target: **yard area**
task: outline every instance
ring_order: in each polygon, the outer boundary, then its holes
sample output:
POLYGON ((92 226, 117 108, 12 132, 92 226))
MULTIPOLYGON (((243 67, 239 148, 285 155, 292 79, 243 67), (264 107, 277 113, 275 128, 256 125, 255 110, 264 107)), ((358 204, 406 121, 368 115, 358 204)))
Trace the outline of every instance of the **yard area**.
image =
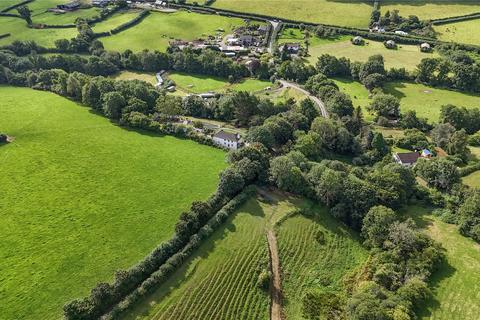
POLYGON ((179 215, 189 207, 192 201, 206 199, 216 188, 219 173, 226 165, 223 151, 190 141, 127 130, 113 124, 108 120, 69 100, 51 93, 24 88, 17 88, 0 86, 0 128, 15 140, 0 147, 0 184, 2 188, 0 203, 2 219, 0 226, 0 295, 2 319, 61 319, 63 305, 72 299, 85 296, 95 284, 101 281, 111 281, 115 270, 131 267, 164 240, 172 235, 179 215))
POLYGON ((386 68, 405 68, 413 71, 422 59, 430 57, 437 57, 438 53, 425 53, 421 52, 419 47, 414 45, 399 45, 396 50, 386 49, 383 43, 374 41, 366 40, 365 45, 359 46, 355 45, 350 42, 350 37, 338 37, 340 38, 329 40, 323 39, 322 43, 315 44, 315 39, 311 39, 311 45, 309 49, 310 56, 308 59, 312 64, 316 63, 319 56, 323 54, 330 54, 339 58, 344 57, 348 58, 353 61, 365 62, 371 55, 381 54, 384 58, 386 68))
POLYGON ((303 21, 320 23, 343 26, 358 27, 364 28, 368 27, 372 7, 369 3, 357 1, 350 1, 346 2, 342 1, 316 0, 299 0, 295 1, 281 0, 217 0, 211 5, 214 7, 242 12, 248 12, 268 15, 303 21))
POLYGON ((201 38, 205 38, 209 35, 215 35, 220 29, 227 33, 232 31, 233 28, 243 24, 243 19, 231 18, 214 15, 191 13, 184 11, 179 11, 174 13, 165 13, 153 12, 144 19, 138 24, 117 34, 111 36, 100 38, 107 50, 122 51, 129 49, 136 52, 146 49, 153 50, 165 51, 169 45, 170 41, 175 39, 190 40, 201 38))
POLYGON ((465 0, 458 0, 454 1, 448 0, 382 0, 380 3, 380 8, 382 15, 388 10, 399 10, 399 15, 406 17, 410 15, 416 15, 422 20, 442 18, 464 15, 471 13, 480 12, 480 6, 477 1, 465 0))
MULTIPOLYGON (((435 25, 434 29, 438 34, 438 38, 443 41, 449 41, 461 43, 465 43, 477 45, 480 45, 480 37, 473 35, 480 33, 480 19, 459 22, 448 24, 436 26, 435 25)), ((480 12, 480 5, 477 10, 480 12)))

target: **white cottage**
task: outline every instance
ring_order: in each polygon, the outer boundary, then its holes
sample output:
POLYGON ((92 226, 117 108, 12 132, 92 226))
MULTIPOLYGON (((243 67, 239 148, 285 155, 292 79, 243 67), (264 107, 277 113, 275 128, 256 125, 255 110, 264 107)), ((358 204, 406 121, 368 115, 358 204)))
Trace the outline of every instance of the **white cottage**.
POLYGON ((213 141, 216 145, 227 148, 235 150, 239 148, 240 146, 240 135, 238 134, 226 132, 222 130, 218 131, 213 137, 213 141))

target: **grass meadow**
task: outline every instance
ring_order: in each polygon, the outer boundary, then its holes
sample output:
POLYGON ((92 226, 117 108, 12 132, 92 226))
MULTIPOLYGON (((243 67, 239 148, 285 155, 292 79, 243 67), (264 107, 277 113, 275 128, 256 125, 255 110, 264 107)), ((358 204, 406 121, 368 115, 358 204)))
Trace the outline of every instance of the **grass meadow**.
POLYGON ((257 282, 260 273, 268 268, 268 260, 269 254, 265 234, 266 224, 273 214, 271 205, 253 197, 237 210, 208 240, 204 242, 191 258, 164 284, 158 288, 154 294, 130 313, 125 319, 175 319, 179 320, 200 319, 223 319, 269 319, 269 309, 270 299, 269 294, 258 287, 257 282))
POLYGON ((477 319, 480 312, 480 304, 478 303, 480 296, 480 245, 474 242, 474 241, 459 234, 457 226, 445 223, 432 216, 429 209, 417 206, 411 206, 405 210, 409 215, 413 216, 419 225, 425 229, 425 232, 442 245, 445 250, 446 260, 432 276, 431 284, 433 296, 418 313, 421 320, 477 319))
POLYGON ((367 28, 369 21, 372 8, 370 3, 358 1, 346 1, 312 0, 299 0, 295 1, 279 0, 217 0, 211 5, 214 7, 233 10, 241 12, 247 12, 270 15, 278 17, 317 23, 321 23, 334 25, 367 28))
POLYGON ((386 49, 383 43, 369 40, 365 41, 365 44, 361 46, 353 45, 350 41, 350 37, 340 37, 332 40, 325 39, 316 45, 313 38, 309 50, 310 57, 307 59, 314 65, 317 61, 319 56, 323 54, 330 54, 339 57, 346 57, 353 61, 365 62, 371 55, 381 54, 384 58, 386 68, 405 68, 408 70, 414 70, 421 60, 425 58, 438 56, 437 52, 429 53, 425 53, 421 52, 418 46, 412 45, 399 45, 396 50, 386 49))
POLYGON ((333 292, 343 295, 345 291, 343 283, 344 277, 362 265, 368 257, 368 250, 362 246, 358 235, 354 233, 331 216, 325 208, 314 207, 315 216, 311 218, 300 215, 296 215, 281 223, 278 229, 278 240, 283 277, 284 309, 287 319, 302 319, 302 300, 305 293, 310 289, 333 292), (325 243, 320 243, 316 238, 319 233, 324 233, 325 243))
POLYGON ((103 32, 108 32, 117 27, 129 21, 138 16, 141 11, 137 10, 127 10, 129 11, 118 12, 109 17, 105 20, 95 24, 92 28, 94 32, 98 33, 103 32))
POLYGON ((0 319, 57 319, 61 317, 63 304, 73 298, 85 296, 97 282, 112 280, 114 271, 130 267, 147 254, 158 244, 172 235, 174 226, 181 212, 187 209, 193 200, 205 199, 215 190, 219 173, 226 165, 223 151, 185 140, 131 131, 118 127, 102 116, 93 114, 85 107, 53 94, 25 88, 0 87, 0 130, 15 138, 13 142, 0 147, 0 184, 2 188, 0 200, 0 213, 2 221, 0 225, 0 319))
MULTIPOLYGON (((82 9, 76 10, 71 12, 67 12, 63 14, 56 14, 52 12, 46 11, 50 8, 55 8, 57 5, 65 3, 69 1, 61 0, 35 0, 27 5, 32 12, 31 15, 33 23, 54 24, 63 24, 74 23, 76 18, 80 17, 83 18, 91 18, 99 15, 101 10, 100 8, 93 7, 82 9)), ((80 2, 86 2, 85 0, 80 2)))
MULTIPOLYGON (((480 32, 480 19, 476 19, 474 20, 464 21, 455 23, 435 26, 434 29, 437 33, 440 40, 445 41, 449 41, 461 43, 465 43, 477 45, 480 45, 480 37, 474 36, 480 32)), ((480 13, 480 4, 477 9, 480 13)))
POLYGON ((382 0, 380 3, 380 8, 382 15, 387 11, 399 10, 399 15, 406 17, 410 15, 417 15, 421 20, 425 20, 443 18, 463 15, 478 12, 480 12, 480 5, 478 2, 470 0, 455 0, 457 1, 445 0, 382 0))
POLYGON ((16 4, 22 1, 20 0, 1 0, 0 3, 0 10, 1 10, 16 4))
POLYGON ((115 35, 100 38, 107 50, 123 51, 129 49, 135 52, 144 50, 144 49, 165 51, 169 45, 170 41, 175 39, 192 40, 216 34, 218 29, 222 29, 228 33, 236 26, 243 24, 243 20, 236 18, 231 18, 214 15, 199 14, 182 11, 178 11, 174 13, 165 13, 153 12, 138 24, 115 35))
POLYGON ((112 77, 116 80, 139 80, 144 81, 153 85, 156 85, 157 81, 156 78, 155 73, 136 72, 134 71, 122 71, 112 77))
POLYGON ((466 185, 473 187, 480 188, 480 171, 476 171, 462 178, 462 182, 466 185))
POLYGON ((368 121, 373 121, 374 115, 370 113, 365 108, 371 103, 372 99, 369 98, 369 92, 362 83, 348 79, 337 78, 332 80, 338 85, 340 91, 350 96, 354 107, 360 106, 362 108, 364 119, 368 121))

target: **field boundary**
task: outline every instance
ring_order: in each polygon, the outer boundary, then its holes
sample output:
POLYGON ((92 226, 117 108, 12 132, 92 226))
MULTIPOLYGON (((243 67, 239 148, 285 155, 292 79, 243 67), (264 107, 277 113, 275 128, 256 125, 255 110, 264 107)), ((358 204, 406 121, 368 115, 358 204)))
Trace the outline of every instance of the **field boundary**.
POLYGON ((23 1, 0 10, 1 13, 4 13, 14 9, 21 6, 29 3, 35 1, 33 0, 27 0, 23 1))
POLYGON ((282 300, 281 277, 280 264, 278 248, 276 236, 272 228, 268 228, 266 236, 270 255, 270 264, 272 276, 270 286, 271 303, 270 314, 270 320, 282 320, 282 300))
POLYGON ((433 26, 434 25, 442 25, 471 20, 480 19, 480 11, 475 13, 459 16, 450 17, 444 18, 434 19, 430 20, 433 26))

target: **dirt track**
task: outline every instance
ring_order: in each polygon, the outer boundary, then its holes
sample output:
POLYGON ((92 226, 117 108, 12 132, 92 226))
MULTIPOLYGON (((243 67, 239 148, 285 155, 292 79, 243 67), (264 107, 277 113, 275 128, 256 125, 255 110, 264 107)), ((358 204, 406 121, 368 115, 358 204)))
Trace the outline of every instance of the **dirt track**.
POLYGON ((272 277, 271 282, 270 289, 271 299, 270 320, 282 320, 282 310, 281 301, 282 297, 281 290, 280 263, 279 259, 277 243, 275 234, 273 230, 267 230, 267 238, 270 255, 272 277))

